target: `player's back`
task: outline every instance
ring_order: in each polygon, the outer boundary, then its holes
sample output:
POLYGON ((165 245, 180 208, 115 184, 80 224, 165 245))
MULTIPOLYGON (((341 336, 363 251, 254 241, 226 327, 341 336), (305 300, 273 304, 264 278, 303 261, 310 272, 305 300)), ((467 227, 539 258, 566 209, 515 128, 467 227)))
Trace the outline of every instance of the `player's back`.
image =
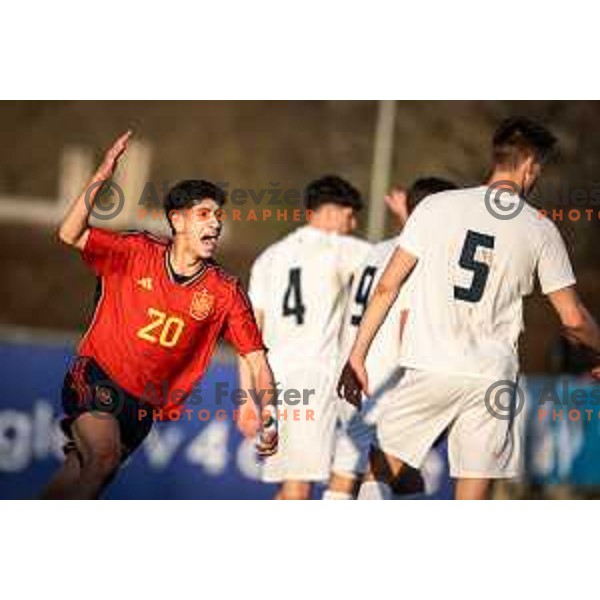
POLYGON ((276 357, 295 356, 337 359, 341 324, 349 292, 350 280, 370 248, 370 244, 356 238, 327 232, 308 225, 298 229, 270 247, 259 256, 252 269, 250 285, 250 295, 255 307, 264 313, 263 334, 271 353, 276 357))
MULTIPOLYGON (((485 202, 489 187, 473 188, 436 194, 423 201, 410 218, 398 243, 419 259, 411 302, 411 309, 402 346, 402 362, 407 366, 468 375, 478 375, 499 378, 514 378, 518 369, 517 344, 522 327, 522 298, 532 292, 536 269, 539 275, 542 291, 547 293, 572 284, 574 280, 564 245, 553 222, 539 216, 537 210, 513 195, 514 202, 523 202, 522 210, 509 219, 501 219, 492 214, 485 202)), ((509 197, 505 195, 500 199, 506 203, 509 197)))

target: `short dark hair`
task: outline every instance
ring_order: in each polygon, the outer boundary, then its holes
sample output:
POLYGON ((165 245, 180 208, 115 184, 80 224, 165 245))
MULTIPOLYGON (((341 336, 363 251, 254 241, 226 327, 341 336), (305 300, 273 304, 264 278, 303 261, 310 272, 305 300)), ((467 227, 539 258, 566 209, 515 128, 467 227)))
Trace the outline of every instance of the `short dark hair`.
POLYGON ((495 165, 510 168, 515 168, 527 158, 532 155, 537 163, 544 164, 553 153, 558 139, 546 128, 532 119, 520 116, 506 118, 500 123, 493 137, 493 159, 495 165))
POLYGON ((185 180, 176 184, 169 190, 164 199, 164 208, 169 224, 173 230, 171 215, 172 211, 187 209, 199 204, 202 200, 209 199, 214 200, 219 206, 223 206, 226 201, 226 194, 224 190, 218 186, 206 180, 185 180))
POLYGON ((363 207, 363 201, 360 193, 352 184, 338 176, 329 175, 320 178, 311 182, 306 186, 304 195, 305 205, 308 210, 316 210, 321 206, 328 203, 350 207, 359 212, 363 207))
POLYGON ((413 208, 424 198, 429 195, 445 191, 458 189, 457 185, 449 180, 438 177, 423 177, 415 180, 410 187, 407 194, 409 207, 413 208))

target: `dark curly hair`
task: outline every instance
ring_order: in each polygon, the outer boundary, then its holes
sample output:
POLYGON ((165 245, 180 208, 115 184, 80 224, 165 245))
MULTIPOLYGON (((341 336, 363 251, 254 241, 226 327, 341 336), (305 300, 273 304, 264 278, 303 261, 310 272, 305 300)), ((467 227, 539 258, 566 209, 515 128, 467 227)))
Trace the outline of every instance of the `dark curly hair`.
POLYGON ((305 205, 308 210, 316 210, 321 206, 328 203, 351 207, 358 212, 363 208, 363 201, 360 193, 352 184, 338 176, 328 175, 313 181, 306 186, 304 195, 305 205))
POLYGON ((424 198, 429 195, 445 191, 458 189, 458 186, 454 183, 445 179, 437 177, 424 177, 415 180, 410 187, 407 194, 409 206, 413 208, 424 198))
POLYGON ((165 196, 163 204, 166 215, 172 230, 171 215, 172 211, 190 208, 198 204, 203 200, 208 199, 214 200, 219 206, 223 206, 227 199, 225 191, 217 185, 205 180, 184 180, 173 186, 165 196))

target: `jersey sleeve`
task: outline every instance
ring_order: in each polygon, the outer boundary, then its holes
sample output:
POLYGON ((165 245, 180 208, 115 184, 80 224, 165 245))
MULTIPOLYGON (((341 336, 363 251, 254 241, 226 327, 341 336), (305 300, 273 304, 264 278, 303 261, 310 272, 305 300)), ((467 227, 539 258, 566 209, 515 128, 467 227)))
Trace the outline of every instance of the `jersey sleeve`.
POLYGON ((267 308, 268 290, 268 283, 269 279, 265 266, 265 255, 260 255, 251 268, 249 283, 249 287, 248 294, 254 308, 260 310, 265 311, 267 308))
POLYGON ((576 281, 566 247, 562 238, 555 224, 548 220, 544 233, 537 265, 537 271, 541 289, 543 294, 549 294, 555 291, 574 285, 576 281))
POLYGON ((407 220, 401 232, 398 237, 398 246, 402 248, 417 258, 421 257, 423 253, 427 238, 427 234, 431 235, 426 225, 427 217, 429 212, 427 208, 428 202, 428 198, 419 203, 407 220))
POLYGON ((404 282, 402 286, 397 299, 397 303, 400 310, 406 310, 410 308, 411 302, 411 296, 413 292, 414 284, 414 280, 415 274, 413 271, 404 282))
POLYGON ((224 339, 233 345, 239 355, 245 355, 252 352, 266 349, 259 329, 255 319, 253 309, 250 300, 238 282, 235 287, 231 305, 226 317, 223 335, 224 339))
POLYGON ((83 259, 98 275, 104 275, 124 269, 132 249, 134 242, 140 235, 136 233, 120 233, 106 230, 94 227, 90 227, 89 235, 82 253, 83 259))

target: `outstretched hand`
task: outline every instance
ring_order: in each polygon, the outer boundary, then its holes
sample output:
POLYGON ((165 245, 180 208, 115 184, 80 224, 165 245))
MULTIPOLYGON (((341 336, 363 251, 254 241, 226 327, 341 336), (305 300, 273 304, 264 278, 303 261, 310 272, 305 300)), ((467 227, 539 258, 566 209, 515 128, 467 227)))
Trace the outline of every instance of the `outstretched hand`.
POLYGON ((128 131, 121 135, 106 152, 102 163, 98 171, 103 179, 109 179, 113 175, 119 160, 127 148, 129 140, 133 133, 130 129, 128 131))

